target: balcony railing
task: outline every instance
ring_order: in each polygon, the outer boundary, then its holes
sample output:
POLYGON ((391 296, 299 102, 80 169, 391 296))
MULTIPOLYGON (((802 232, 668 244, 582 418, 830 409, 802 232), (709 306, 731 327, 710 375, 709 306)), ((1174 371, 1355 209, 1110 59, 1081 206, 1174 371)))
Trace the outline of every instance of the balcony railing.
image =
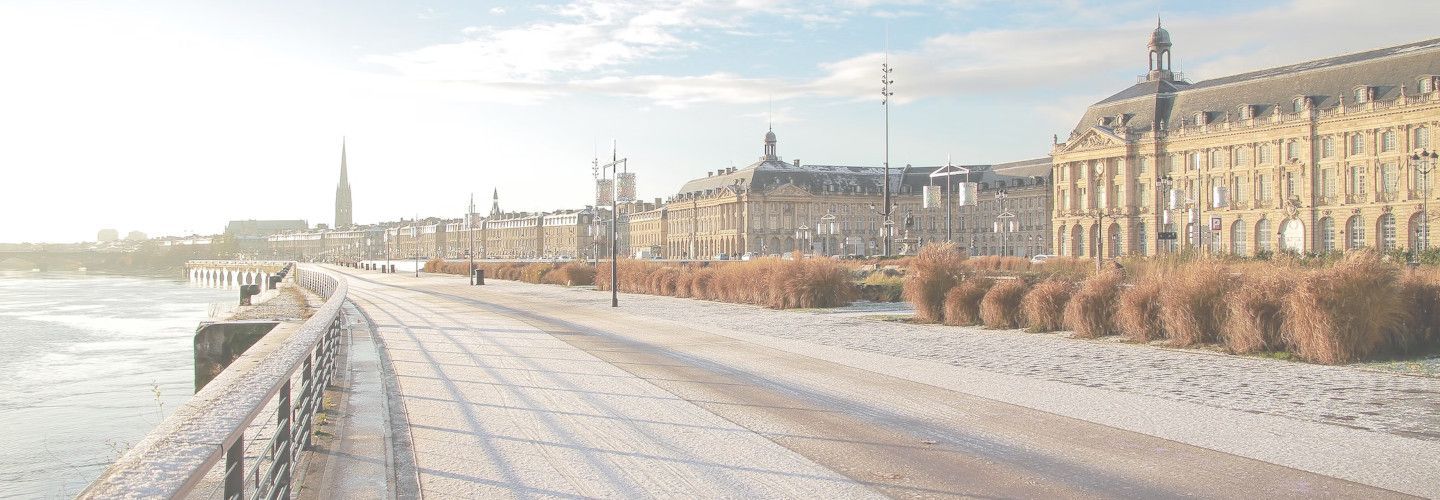
POLYGON ((250 349, 135 445, 78 496, 82 498, 174 498, 192 495, 202 485, 210 485, 226 498, 291 498, 298 462, 311 446, 314 418, 322 405, 323 393, 335 369, 335 356, 340 346, 341 310, 348 288, 345 280, 312 268, 303 268, 295 275, 300 285, 326 299, 323 305, 295 332, 270 350, 250 349), (269 410, 274 411, 274 419, 262 418, 269 410), (299 393, 292 399, 292 386, 298 385, 299 393))

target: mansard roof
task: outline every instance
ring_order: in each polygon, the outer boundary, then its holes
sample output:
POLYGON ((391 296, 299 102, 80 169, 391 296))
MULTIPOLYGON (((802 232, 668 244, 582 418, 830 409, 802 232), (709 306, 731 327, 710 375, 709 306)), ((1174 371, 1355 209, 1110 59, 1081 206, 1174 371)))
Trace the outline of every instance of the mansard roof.
POLYGON ((1094 126, 1110 127, 1118 132, 1147 130, 1154 126, 1174 127, 1193 120, 1198 112, 1206 120, 1239 119, 1238 113, 1242 106, 1255 106, 1255 117, 1263 118, 1277 111, 1276 106, 1286 106, 1297 97, 1307 97, 1312 107, 1323 109, 1333 108, 1343 100, 1347 104, 1354 104, 1353 89, 1365 85, 1375 89, 1374 101, 1392 100, 1403 92, 1413 95, 1418 93, 1418 78, 1425 75, 1440 75, 1440 38, 1397 46, 1372 50, 1190 83, 1182 81, 1146 81, 1130 87, 1092 105, 1072 133, 1071 138, 1076 138, 1094 126))
MULTIPOLYGON (((763 160, 734 171, 691 180, 682 186, 678 196, 703 196, 721 189, 733 189, 739 192, 750 190, 764 192, 786 185, 793 185, 814 194, 835 193, 882 194, 884 180, 884 167, 832 165, 800 165, 774 160, 763 160)), ((972 171, 963 180, 971 182, 991 182, 999 180, 1027 179, 1038 176, 1047 178, 1050 174, 1050 157, 993 165, 960 165, 972 171)), ((914 192, 921 187, 932 183, 930 175, 942 166, 908 166, 891 167, 891 193, 914 192)))

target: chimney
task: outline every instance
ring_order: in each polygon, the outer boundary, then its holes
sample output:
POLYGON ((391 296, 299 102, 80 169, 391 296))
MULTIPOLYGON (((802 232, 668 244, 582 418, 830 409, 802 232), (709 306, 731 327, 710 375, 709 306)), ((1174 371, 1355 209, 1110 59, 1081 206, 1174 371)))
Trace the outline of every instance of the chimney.
POLYGON ((725 169, 719 169, 716 171, 716 175, 724 175, 725 173, 725 169))
POLYGON ((715 173, 707 171, 707 178, 709 177, 713 177, 715 173))
POLYGON ((794 166, 798 168, 799 167, 801 166, 800 159, 796 158, 798 159, 794 159, 793 162, 794 166))

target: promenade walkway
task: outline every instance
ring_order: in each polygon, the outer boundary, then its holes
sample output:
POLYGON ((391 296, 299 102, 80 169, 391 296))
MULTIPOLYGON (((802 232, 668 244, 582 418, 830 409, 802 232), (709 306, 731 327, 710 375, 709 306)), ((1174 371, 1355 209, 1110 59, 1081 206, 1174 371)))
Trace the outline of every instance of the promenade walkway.
POLYGON ((607 293, 491 280, 486 287, 467 287, 463 277, 377 274, 348 270, 353 301, 370 319, 392 375, 395 496, 706 497, 996 496, 1001 497, 1390 497, 1440 494, 1440 440, 1434 436, 1436 379, 1018 334, 917 326, 820 313, 785 311, 658 297, 622 295, 620 309, 609 309, 607 293), (1369 403, 1367 418, 1332 419, 1364 404, 1369 403))

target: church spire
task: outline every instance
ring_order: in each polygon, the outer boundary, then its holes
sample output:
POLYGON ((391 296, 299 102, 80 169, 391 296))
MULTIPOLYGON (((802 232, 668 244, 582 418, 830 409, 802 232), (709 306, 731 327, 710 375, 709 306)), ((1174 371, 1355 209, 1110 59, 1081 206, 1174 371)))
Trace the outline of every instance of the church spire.
POLYGON ((346 155, 346 141, 342 136, 342 151, 340 175, 336 191, 334 227, 341 228, 353 225, 351 190, 348 180, 348 169, 346 155))
POLYGON ((500 208, 498 202, 498 188, 494 188, 492 195, 492 206, 490 210, 490 214, 492 217, 501 214, 500 208))

